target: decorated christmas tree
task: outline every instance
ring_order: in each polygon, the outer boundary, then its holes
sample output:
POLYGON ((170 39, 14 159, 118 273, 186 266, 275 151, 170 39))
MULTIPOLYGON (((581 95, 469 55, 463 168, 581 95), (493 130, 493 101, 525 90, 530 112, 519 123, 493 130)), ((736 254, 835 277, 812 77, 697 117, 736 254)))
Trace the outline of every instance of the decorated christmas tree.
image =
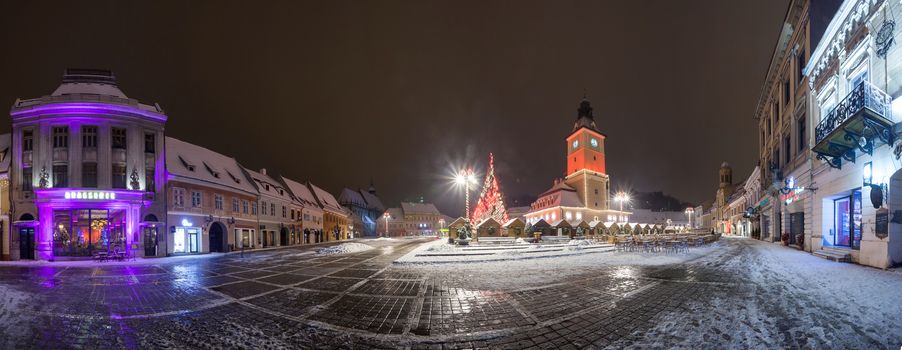
POLYGON ((494 161, 493 154, 489 153, 489 164, 482 191, 472 213, 471 222, 475 225, 490 217, 492 217, 500 223, 505 223, 508 219, 507 213, 504 205, 502 193, 497 178, 494 173, 494 161))

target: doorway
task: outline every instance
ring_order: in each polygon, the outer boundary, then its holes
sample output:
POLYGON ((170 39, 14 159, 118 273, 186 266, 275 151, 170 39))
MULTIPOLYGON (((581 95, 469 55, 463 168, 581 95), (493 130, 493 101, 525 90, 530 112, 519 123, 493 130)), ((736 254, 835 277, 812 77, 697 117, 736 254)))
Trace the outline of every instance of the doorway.
POLYGON ((288 228, 282 227, 280 233, 280 245, 288 245, 290 244, 289 239, 289 233, 288 228))
POLYGON ((861 212, 862 208, 861 197, 861 189, 855 189, 851 195, 839 198, 834 200, 834 246, 847 247, 857 249, 860 247, 861 233, 861 212))
POLYGON ((217 222, 213 222, 210 227, 209 236, 210 252, 224 252, 224 245, 223 238, 225 237, 225 233, 221 223, 217 222))
POLYGON ((148 226, 144 228, 144 256, 148 257, 157 256, 158 232, 156 227, 148 226))
POLYGON ((20 259, 34 260, 34 227, 24 227, 19 229, 19 237, 20 259))

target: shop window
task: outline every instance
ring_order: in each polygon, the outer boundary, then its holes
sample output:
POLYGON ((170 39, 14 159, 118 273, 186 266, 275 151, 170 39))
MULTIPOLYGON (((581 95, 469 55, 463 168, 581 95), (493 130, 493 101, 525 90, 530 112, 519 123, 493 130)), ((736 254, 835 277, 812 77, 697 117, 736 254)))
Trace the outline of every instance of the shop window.
POLYGON ((68 141, 69 131, 68 127, 65 126, 53 127, 53 148, 68 148, 68 141))
POLYGON ((93 162, 82 163, 82 187, 92 188, 96 188, 98 186, 97 181, 97 163, 93 162))
POLYGON ((85 148, 97 148, 97 126, 82 126, 82 142, 83 140, 82 147, 85 148))
POLYGON ((836 246, 850 247, 856 249, 860 248, 861 232, 862 232, 861 223, 862 216, 861 189, 855 189, 851 195, 834 200, 834 216, 833 243, 836 246))
POLYGON ((127 142, 126 129, 122 128, 112 128, 112 149, 127 149, 127 142))
POLYGON ((68 186, 68 166, 63 164, 59 164, 57 165, 53 165, 53 188, 64 188, 68 186))
POLYGON ((123 189, 127 188, 126 183, 126 168, 125 164, 113 164, 111 173, 112 177, 112 188, 119 188, 123 189))

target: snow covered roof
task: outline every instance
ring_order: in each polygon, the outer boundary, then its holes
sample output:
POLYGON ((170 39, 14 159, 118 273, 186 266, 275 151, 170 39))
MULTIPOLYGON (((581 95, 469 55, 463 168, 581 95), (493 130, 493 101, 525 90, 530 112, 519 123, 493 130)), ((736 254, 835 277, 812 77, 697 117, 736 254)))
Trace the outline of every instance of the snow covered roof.
POLYGON ((530 208, 537 209, 542 209, 560 206, 583 207, 583 203, 580 199, 576 190, 562 181, 556 180, 554 185, 548 190, 541 194, 537 200, 533 204, 530 208))
POLYGON ((287 201, 292 201, 291 193, 285 188, 282 183, 274 179, 266 174, 266 169, 263 169, 259 172, 245 168, 250 177, 256 182, 258 190, 261 195, 265 195, 287 201))
POLYGON ((386 211, 389 215, 392 220, 403 219, 403 213, 401 209, 396 207, 394 208, 388 208, 386 211))
POLYGON ((379 198, 374 194, 360 189, 360 193, 363 197, 367 204, 369 209, 377 211, 383 211, 385 207, 379 198))
POLYGON ((313 193, 319 201, 323 208, 338 212, 345 212, 344 208, 339 204, 333 195, 309 182, 308 183, 309 187, 311 188, 313 193))
POLYGON ((429 214, 440 215, 440 213, 434 205, 430 203, 420 203, 406 202, 402 202, 401 207, 405 215, 418 214, 429 214))
POLYGON ((458 217, 449 224, 447 225, 450 227, 454 226, 463 225, 466 223, 466 218, 460 217, 458 217))
POLYGON ((254 194, 258 193, 255 187, 246 177, 241 167, 235 159, 197 145, 186 142, 170 137, 165 137, 166 153, 166 165, 168 173, 185 179, 191 179, 224 186, 254 194))
POLYGON ((600 221, 594 220, 590 222, 587 224, 591 227, 589 228, 596 228, 600 226, 598 225, 602 225, 604 224, 600 221))
POLYGON ((565 220, 561 219, 551 223, 552 228, 553 227, 558 228, 569 228, 573 226, 568 222, 565 220))
POLYGON ((61 85, 50 95, 53 96, 58 96, 74 94, 88 94, 112 96, 124 99, 128 98, 118 87, 115 76, 111 71, 105 70, 81 69, 67 69, 64 74, 63 81, 61 85))
POLYGON ((10 151, 11 137, 10 132, 5 134, 0 134, 0 172, 5 173, 9 171, 11 155, 10 151))
POLYGON ((476 225, 477 229, 487 225, 501 226, 501 225, 498 221, 491 217, 488 217, 476 225))
POLYGON ((523 220, 522 220, 518 217, 517 217, 507 221, 507 222, 502 225, 502 227, 507 228, 511 226, 512 225, 516 224, 520 226, 524 226, 525 224, 523 220))
POLYGON ((343 205, 353 205, 366 208, 368 203, 366 201, 359 191, 353 190, 349 188, 344 188, 338 198, 338 202, 343 205))
POLYGON ((303 184, 290 179, 286 178, 282 175, 281 179, 288 189, 294 196, 294 200, 305 207, 310 208, 317 208, 321 209, 320 205, 307 186, 303 184))

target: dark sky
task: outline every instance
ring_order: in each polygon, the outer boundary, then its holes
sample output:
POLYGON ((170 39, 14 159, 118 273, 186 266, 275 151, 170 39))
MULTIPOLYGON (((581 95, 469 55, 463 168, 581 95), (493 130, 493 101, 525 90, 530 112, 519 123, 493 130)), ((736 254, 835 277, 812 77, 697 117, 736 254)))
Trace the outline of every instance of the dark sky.
MULTIPOLYGON (((564 139, 570 131, 584 90, 592 102, 599 128, 607 134, 607 165, 613 189, 660 190, 695 203, 714 197, 719 164, 725 160, 733 164, 737 183, 747 177, 757 161, 757 135, 753 111, 788 1, 708 1, 405 1, 252 2, 248 1, 106 2, 77 1, 54 3, 19 1, 0 4, 0 103, 11 105, 15 99, 39 97, 55 90, 65 67, 113 69, 125 94, 147 103, 160 102, 169 117, 167 134, 233 156, 252 169, 263 167, 299 180, 309 179, 336 194, 343 186, 366 187, 372 178, 387 205, 422 196, 453 217, 462 211, 462 191, 452 189, 447 180, 453 166, 469 163, 484 171, 488 152, 494 152, 501 186, 509 199, 536 196, 564 174, 564 139)), ((8 132, 8 122, 0 124, 0 132, 8 132)))

